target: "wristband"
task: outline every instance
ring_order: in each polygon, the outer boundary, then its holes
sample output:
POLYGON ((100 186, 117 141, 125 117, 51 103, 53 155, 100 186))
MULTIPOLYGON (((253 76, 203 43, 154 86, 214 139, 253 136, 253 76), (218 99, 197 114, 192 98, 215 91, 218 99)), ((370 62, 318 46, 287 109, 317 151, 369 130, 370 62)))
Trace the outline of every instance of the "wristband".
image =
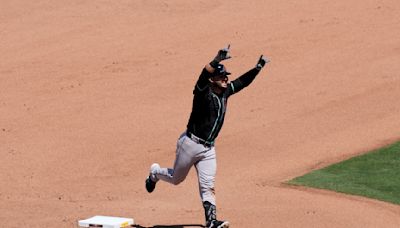
POLYGON ((219 63, 219 62, 214 59, 214 60, 210 62, 210 64, 213 68, 217 68, 217 67, 219 63))

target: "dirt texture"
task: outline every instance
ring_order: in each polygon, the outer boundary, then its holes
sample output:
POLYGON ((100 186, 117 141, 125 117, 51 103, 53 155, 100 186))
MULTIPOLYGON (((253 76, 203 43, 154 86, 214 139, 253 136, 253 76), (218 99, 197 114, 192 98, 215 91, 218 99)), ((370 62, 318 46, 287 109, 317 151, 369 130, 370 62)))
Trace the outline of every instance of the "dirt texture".
POLYGON ((289 0, 285 1, 259 0, 250 1, 122 0, 72 0, 66 1, 38 0, 34 1, 0 0, 0 227, 76 227, 78 220, 97 215, 132 217, 142 226, 191 224, 203 224, 204 218, 194 169, 180 186, 159 183, 152 195, 145 192, 144 181, 151 163, 157 161, 163 166, 171 166, 174 159, 176 139, 185 128, 191 109, 193 86, 203 66, 214 57, 218 49, 230 43, 233 57, 225 63, 234 78, 254 67, 261 53, 269 56, 272 61, 249 87, 230 99, 224 127, 217 141, 218 171, 216 182, 218 217, 230 221, 232 227, 352 227, 400 227, 400 206, 359 197, 302 188, 294 188, 281 183, 310 171, 395 141, 400 137, 400 0, 358 0, 336 1, 289 0))

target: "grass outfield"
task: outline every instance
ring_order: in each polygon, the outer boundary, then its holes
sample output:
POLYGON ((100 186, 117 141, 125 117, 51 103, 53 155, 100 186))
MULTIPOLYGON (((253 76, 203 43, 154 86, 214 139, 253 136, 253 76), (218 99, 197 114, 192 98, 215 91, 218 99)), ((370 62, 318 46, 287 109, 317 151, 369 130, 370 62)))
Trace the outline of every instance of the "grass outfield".
POLYGON ((388 146, 371 152, 364 155, 358 156, 322 169, 314 171, 303 176, 294 179, 288 182, 290 185, 299 185, 323 189, 327 189, 343 193, 363 196, 393 203, 400 204, 400 142, 388 146))

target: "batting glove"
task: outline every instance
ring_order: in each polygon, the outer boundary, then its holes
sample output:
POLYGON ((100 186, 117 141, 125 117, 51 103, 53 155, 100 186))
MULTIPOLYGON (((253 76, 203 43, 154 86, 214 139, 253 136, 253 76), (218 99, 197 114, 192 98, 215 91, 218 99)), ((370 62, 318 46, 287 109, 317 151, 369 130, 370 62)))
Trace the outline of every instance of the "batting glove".
POLYGON ((256 69, 261 70, 266 64, 267 63, 271 62, 270 61, 270 60, 262 55, 261 55, 256 66, 256 69))
POLYGON ((220 62, 227 59, 231 58, 231 57, 229 54, 230 43, 227 47, 222 49, 218 51, 218 53, 214 59, 210 64, 212 67, 216 68, 219 62, 220 62))

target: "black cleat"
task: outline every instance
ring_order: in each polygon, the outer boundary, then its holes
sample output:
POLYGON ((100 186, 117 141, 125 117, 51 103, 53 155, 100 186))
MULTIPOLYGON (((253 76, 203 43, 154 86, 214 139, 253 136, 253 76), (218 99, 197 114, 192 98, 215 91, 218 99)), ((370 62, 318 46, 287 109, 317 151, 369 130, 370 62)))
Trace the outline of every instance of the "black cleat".
POLYGON ((229 222, 227 221, 223 221, 214 220, 207 222, 206 227, 207 228, 229 228, 229 222))
POLYGON ((146 190, 150 193, 154 191, 156 184, 156 182, 152 181, 150 177, 150 176, 146 178, 145 184, 146 190))

